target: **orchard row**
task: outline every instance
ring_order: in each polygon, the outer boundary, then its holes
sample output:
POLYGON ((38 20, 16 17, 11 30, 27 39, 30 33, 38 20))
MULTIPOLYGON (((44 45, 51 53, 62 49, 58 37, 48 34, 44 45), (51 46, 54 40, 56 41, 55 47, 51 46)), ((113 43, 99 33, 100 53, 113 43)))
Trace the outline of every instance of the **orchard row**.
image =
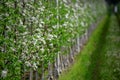
POLYGON ((83 34, 87 28, 105 13, 105 9, 104 2, 100 0, 48 0, 1 0, 0 3, 0 70, 1 78, 3 78, 6 80, 20 80, 21 76, 27 71, 31 70, 37 70, 41 75, 41 66, 44 66, 44 68, 48 68, 48 63, 52 63, 54 62, 57 55, 57 54, 61 53, 63 55, 67 54, 67 52, 66 48, 71 46, 74 45, 76 38, 83 34), (64 50, 60 50, 63 49, 64 47, 64 50))

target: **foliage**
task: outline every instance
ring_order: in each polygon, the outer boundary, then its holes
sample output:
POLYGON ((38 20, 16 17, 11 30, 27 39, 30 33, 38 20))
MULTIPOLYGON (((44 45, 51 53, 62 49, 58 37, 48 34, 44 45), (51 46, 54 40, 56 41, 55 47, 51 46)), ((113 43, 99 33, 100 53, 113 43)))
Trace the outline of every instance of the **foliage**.
MULTIPOLYGON (((34 70, 35 70, 44 63, 44 65, 47 69, 48 62, 53 62, 55 57, 57 53, 65 53, 63 52, 65 51, 61 52, 61 47, 66 47, 71 46, 74 42, 76 37, 80 36, 88 26, 94 22, 98 17, 104 14, 105 10, 104 6, 102 8, 104 9, 102 13, 101 8, 101 6, 97 5, 96 2, 98 1, 94 1, 94 3, 90 3, 90 1, 86 2, 86 3, 81 0, 81 1, 77 0, 73 0, 73 2, 65 0, 58 0, 58 4, 53 0, 36 0, 22 0, 24 1, 18 0, 1 0, 0 3, 0 54, 0 70, 1 76, 6 70, 6 75, 5 79, 8 80, 8 79, 13 80, 19 80, 21 77, 24 71, 28 71, 32 68, 34 70)), ((101 1, 100 5, 104 5, 101 1)))

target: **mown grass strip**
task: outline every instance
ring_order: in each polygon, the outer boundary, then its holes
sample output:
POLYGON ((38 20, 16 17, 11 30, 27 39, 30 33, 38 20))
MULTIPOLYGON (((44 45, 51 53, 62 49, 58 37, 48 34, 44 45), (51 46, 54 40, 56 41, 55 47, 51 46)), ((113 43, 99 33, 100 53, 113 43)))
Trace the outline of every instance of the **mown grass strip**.
POLYGON ((118 20, 119 16, 118 18, 119 15, 116 16, 114 13, 111 17, 110 27, 109 28, 106 38, 106 44, 104 46, 104 50, 101 52, 105 55, 105 59, 104 57, 103 60, 104 62, 102 67, 101 68, 101 75, 102 79, 100 80, 120 80, 120 56, 119 58, 120 52, 120 33, 119 18, 118 20))
POLYGON ((104 62, 104 57, 105 55, 103 53, 104 46, 106 43, 106 36, 108 32, 108 28, 110 27, 109 23, 110 25, 110 16, 106 21, 104 25, 103 24, 100 30, 97 30, 99 31, 95 34, 100 33, 98 35, 94 37, 94 41, 95 49, 92 53, 90 60, 91 64, 89 65, 87 73, 85 77, 85 80, 101 80, 102 76, 101 78, 100 72, 101 74, 101 69, 102 65, 104 62))
MULTIPOLYGON (((91 60, 94 61, 90 58, 92 58, 91 56, 96 53, 97 54, 97 50, 96 49, 100 48, 100 46, 98 45, 102 44, 100 39, 103 37, 100 35, 104 35, 103 32, 104 31, 106 30, 108 22, 109 22, 109 18, 111 17, 107 16, 98 24, 98 26, 91 36, 89 40, 87 45, 85 46, 83 50, 76 58, 74 65, 70 68, 68 72, 64 72, 60 77, 59 80, 88 80, 92 79, 92 76, 94 75, 91 74, 94 67, 95 69, 96 63, 96 61, 94 65, 93 63, 95 62, 91 62, 91 60), (93 66, 89 66, 92 64, 93 64, 93 66), (86 75, 87 73, 87 77, 86 75)), ((94 57, 93 56, 94 60, 98 60, 96 59, 99 58, 99 55, 98 55, 94 55, 98 57, 94 57)), ((100 50, 100 49, 98 50, 99 52, 100 50)))

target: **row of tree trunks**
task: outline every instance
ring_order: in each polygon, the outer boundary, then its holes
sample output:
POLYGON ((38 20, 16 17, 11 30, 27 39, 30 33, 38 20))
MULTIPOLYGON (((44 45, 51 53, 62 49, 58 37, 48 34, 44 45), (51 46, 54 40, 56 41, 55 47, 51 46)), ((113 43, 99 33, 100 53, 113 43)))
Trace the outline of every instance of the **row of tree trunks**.
POLYGON ((57 80, 62 71, 66 70, 72 63, 73 65, 74 60, 74 56, 78 54, 79 52, 80 54, 80 52, 83 48, 86 43, 90 37, 92 33, 96 27, 97 24, 92 24, 89 28, 85 30, 85 33, 77 38, 75 44, 73 46, 69 47, 68 51, 69 49, 68 53, 69 51, 69 53, 65 55, 64 55, 61 53, 59 53, 55 62, 55 66, 56 65, 54 69, 54 70, 58 72, 54 72, 58 74, 56 74, 57 76, 58 77, 54 76, 53 77, 55 78, 51 80, 57 80))

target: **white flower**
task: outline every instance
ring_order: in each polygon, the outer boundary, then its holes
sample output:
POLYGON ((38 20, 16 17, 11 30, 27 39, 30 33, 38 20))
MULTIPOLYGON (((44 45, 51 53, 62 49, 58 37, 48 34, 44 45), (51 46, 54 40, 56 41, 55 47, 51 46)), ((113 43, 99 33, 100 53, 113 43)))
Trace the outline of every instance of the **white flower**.
POLYGON ((42 5, 42 3, 43 2, 39 1, 39 5, 42 5))
POLYGON ((76 2, 75 7, 78 8, 79 8, 79 6, 76 2))
POLYGON ((69 14, 67 14, 64 16, 68 19, 69 18, 69 14))
POLYGON ((32 58, 33 56, 33 60, 37 59, 35 58, 37 57, 33 55, 32 58))
POLYGON ((55 30, 57 27, 57 25, 52 26, 55 30))
POLYGON ((24 25, 23 24, 23 28, 26 28, 28 26, 24 25))
POLYGON ((42 24, 39 23, 39 27, 43 27, 42 24))
POLYGON ((53 46, 52 42, 51 44, 48 45, 52 47, 53 47, 53 46))
POLYGON ((33 41, 34 46, 35 45, 37 44, 37 40, 35 38, 33 41))
POLYGON ((7 70, 3 70, 1 74, 1 77, 5 78, 7 75, 8 71, 7 70))
POLYGON ((26 35, 29 33, 27 32, 22 33, 25 35, 26 35))
POLYGON ((48 34, 48 40, 52 40, 53 39, 53 35, 52 34, 48 34))
POLYGON ((35 62, 34 61, 33 66, 34 70, 37 69, 37 66, 35 62))
POLYGON ((42 37, 41 36, 40 41, 44 44, 46 44, 46 42, 44 38, 42 37))
POLYGON ((22 53, 21 56, 22 59, 25 59, 26 57, 25 53, 22 53))
POLYGON ((66 26, 70 23, 66 22, 62 25, 66 27, 66 26))
POLYGON ((23 25, 23 23, 21 19, 20 20, 20 25, 23 25))
POLYGON ((10 47, 12 51, 16 51, 16 49, 12 47, 10 47))
POLYGON ((26 42, 23 41, 22 44, 25 45, 26 45, 26 42))
POLYGON ((25 16, 27 11, 25 10, 27 9, 23 9, 23 11, 22 15, 25 16))
POLYGON ((63 0, 63 2, 67 3, 67 0, 63 0))
POLYGON ((37 19, 35 17, 31 17, 31 20, 34 21, 37 19))
POLYGON ((44 52, 45 51, 43 47, 40 49, 43 54, 44 52))
POLYGON ((41 19, 40 18, 40 23, 43 24, 45 24, 45 22, 41 19))
POLYGON ((54 35, 55 38, 57 38, 57 35, 54 35))
POLYGON ((44 11, 45 7, 43 6, 40 8, 42 12, 44 11))
POLYGON ((26 66, 30 67, 31 65, 31 63, 27 61, 25 62, 26 66))
POLYGON ((82 20, 81 22, 81 26, 84 27, 85 25, 85 24, 82 20))

